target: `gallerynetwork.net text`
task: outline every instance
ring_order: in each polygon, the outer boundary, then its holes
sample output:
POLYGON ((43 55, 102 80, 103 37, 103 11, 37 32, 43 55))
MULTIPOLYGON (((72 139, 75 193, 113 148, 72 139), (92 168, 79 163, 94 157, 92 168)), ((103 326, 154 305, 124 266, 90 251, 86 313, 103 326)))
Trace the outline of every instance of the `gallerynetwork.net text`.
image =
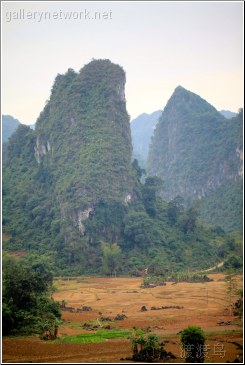
POLYGON ((27 11, 24 9, 20 9, 17 11, 9 11, 5 13, 6 22, 10 22, 22 20, 25 21, 25 20, 30 21, 30 20, 38 22, 53 20, 98 20, 96 21, 111 20, 112 18, 112 10, 106 11, 90 11, 86 9, 82 11, 61 11, 63 10, 55 11, 27 11))

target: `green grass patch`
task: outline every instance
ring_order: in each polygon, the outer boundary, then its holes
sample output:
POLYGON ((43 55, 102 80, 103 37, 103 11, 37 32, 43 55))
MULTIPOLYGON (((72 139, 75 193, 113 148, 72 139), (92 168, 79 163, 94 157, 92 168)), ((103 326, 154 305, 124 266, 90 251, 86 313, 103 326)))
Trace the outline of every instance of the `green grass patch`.
POLYGON ((95 332, 96 333, 91 333, 81 334, 73 336, 68 336, 61 339, 56 340, 55 342, 68 343, 96 343, 103 342, 108 339, 119 338, 126 338, 131 335, 131 332, 127 331, 123 331, 120 329, 116 329, 106 330, 102 329, 95 332))

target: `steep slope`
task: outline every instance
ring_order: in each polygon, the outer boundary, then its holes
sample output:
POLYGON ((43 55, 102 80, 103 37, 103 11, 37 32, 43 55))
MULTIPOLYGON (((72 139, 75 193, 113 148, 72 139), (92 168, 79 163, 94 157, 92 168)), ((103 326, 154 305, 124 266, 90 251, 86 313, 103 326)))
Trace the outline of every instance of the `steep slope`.
POLYGON ((131 128, 132 141, 133 147, 133 158, 137 158, 142 167, 144 167, 147 159, 151 138, 153 134, 155 127, 161 114, 161 111, 156 111, 150 114, 144 113, 140 115, 136 118, 132 120, 130 124, 131 128))
POLYGON ((66 75, 57 76, 49 103, 41 114, 36 124, 36 132, 37 136, 35 150, 36 159, 39 164, 42 162, 52 170, 56 193, 60 198, 61 206, 71 195, 71 191, 75 191, 73 202, 79 210, 93 206, 101 196, 105 199, 124 201, 131 192, 132 186, 130 179, 131 138, 128 115, 126 110, 124 92, 125 76, 124 72, 120 67, 106 61, 93 61, 84 67, 78 75, 70 69, 66 75))
POLYGON ((15 131, 21 123, 16 119, 13 117, 9 115, 2 115, 2 141, 3 143, 7 141, 15 131))
MULTIPOLYGON (((242 113, 236 118, 226 119, 212 106, 199 96, 179 86, 175 90, 172 96, 168 102, 160 118, 154 133, 150 148, 148 160, 148 174, 161 177, 164 181, 164 189, 163 196, 168 200, 172 200, 175 196, 180 195, 184 197, 186 202, 189 203, 196 198, 200 199, 213 195, 218 189, 227 188, 235 184, 241 186, 242 174, 242 152, 243 148, 242 135, 242 113)), ((242 202, 242 192, 240 188, 240 198, 242 202)))

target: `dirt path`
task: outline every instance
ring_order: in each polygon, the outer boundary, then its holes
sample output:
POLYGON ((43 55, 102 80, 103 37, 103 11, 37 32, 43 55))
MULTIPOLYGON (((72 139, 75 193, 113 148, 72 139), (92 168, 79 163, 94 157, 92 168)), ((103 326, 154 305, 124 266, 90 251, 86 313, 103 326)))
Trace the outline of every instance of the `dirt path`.
POLYGON ((219 268, 223 266, 224 265, 224 261, 222 262, 221 262, 218 264, 210 268, 203 270, 195 272, 196 273, 203 273, 212 271, 216 269, 217 268, 219 268))

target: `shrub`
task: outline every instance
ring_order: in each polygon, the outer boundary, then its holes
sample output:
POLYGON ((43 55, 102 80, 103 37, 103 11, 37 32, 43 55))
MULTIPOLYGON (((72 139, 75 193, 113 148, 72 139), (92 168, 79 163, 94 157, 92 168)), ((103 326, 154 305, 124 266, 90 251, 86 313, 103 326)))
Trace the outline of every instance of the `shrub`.
POLYGON ((183 330, 181 334, 181 340, 183 352, 184 356, 185 354, 186 362, 194 363, 198 362, 199 363, 203 363, 204 361, 205 339, 205 335, 203 331, 200 327, 194 326, 189 326, 183 330))
POLYGON ((133 352, 133 356, 131 360, 135 361, 152 362, 157 362, 161 360, 166 360, 173 359, 176 357, 170 352, 165 351, 162 344, 161 344, 158 336, 154 334, 150 334, 146 337, 142 334, 136 332, 131 339, 132 348, 133 352))

